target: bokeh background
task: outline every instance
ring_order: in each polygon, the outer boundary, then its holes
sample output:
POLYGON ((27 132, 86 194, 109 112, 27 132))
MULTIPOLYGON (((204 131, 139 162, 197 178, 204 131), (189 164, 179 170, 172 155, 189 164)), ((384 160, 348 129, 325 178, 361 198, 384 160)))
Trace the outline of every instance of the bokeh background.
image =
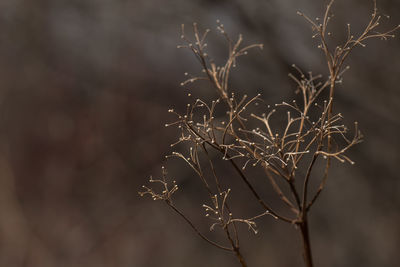
MULTIPOLYGON (((166 112, 170 108, 182 109, 187 102, 186 89, 179 86, 185 71, 195 72, 199 70, 194 57, 188 51, 178 50, 181 22, 189 25, 194 21, 204 28, 211 28, 212 55, 221 61, 226 54, 224 41, 215 31, 215 20, 219 18, 233 38, 242 32, 246 43, 264 43, 264 51, 254 51, 241 60, 232 80, 232 88, 254 94, 261 90, 265 98, 272 103, 292 99, 294 86, 287 76, 293 63, 308 71, 326 73, 323 57, 311 38, 311 27, 295 13, 299 9, 313 17, 321 15, 327 1, 305 0, 219 0, 0 0, 0 267, 59 267, 141 267, 238 266, 235 257, 210 246, 196 236, 186 224, 163 204, 140 198, 137 193, 150 175, 158 175, 177 132, 163 126, 173 118, 166 112)), ((311 236, 316 266, 398 266, 400 242, 400 179, 399 175, 400 123, 400 37, 386 42, 371 41, 365 49, 358 49, 348 62, 351 67, 337 93, 335 109, 343 113, 349 123, 358 119, 366 140, 349 153, 357 165, 334 165, 327 187, 310 215, 311 236)), ((255 236, 244 229, 243 251, 251 266, 302 266, 299 236, 293 227, 267 217, 259 220, 260 234, 255 236)), ((176 204, 186 211, 206 234, 208 226, 196 201, 200 199, 197 181, 189 169, 176 160, 167 165, 183 189, 176 197, 176 204)), ((348 21, 358 30, 371 16, 372 0, 337 0, 333 10, 335 14, 332 26, 333 39, 340 37, 348 21)), ((391 20, 383 19, 382 28, 387 29, 400 23, 400 1, 378 0, 378 6, 383 14, 392 14, 391 20)), ((246 197, 248 192, 244 189, 234 197, 240 211, 251 215, 260 211, 246 197)), ((209 100, 216 97, 215 92, 205 85, 191 92, 209 100)), ((228 178, 240 187, 240 180, 233 174, 228 178)))

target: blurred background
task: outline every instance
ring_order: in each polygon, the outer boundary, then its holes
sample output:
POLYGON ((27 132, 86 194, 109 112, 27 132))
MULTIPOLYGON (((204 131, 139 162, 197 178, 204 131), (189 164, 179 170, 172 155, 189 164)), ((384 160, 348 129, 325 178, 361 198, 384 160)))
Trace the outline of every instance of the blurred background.
MULTIPOLYGON (((139 197, 137 193, 150 175, 158 175, 177 133, 174 129, 164 128, 164 124, 174 119, 166 112, 170 108, 183 109, 187 102, 187 89, 179 86, 186 71, 194 73, 200 70, 195 59, 188 51, 175 49, 180 42, 180 25, 196 22, 204 29, 211 28, 210 54, 217 60, 223 60, 226 55, 225 44, 215 29, 218 18, 233 38, 242 33, 246 43, 264 43, 264 51, 253 51, 239 61, 238 70, 233 73, 232 88, 250 95, 261 92, 270 104, 292 99, 294 86, 287 76, 293 63, 305 70, 326 74, 324 58, 311 37, 311 27, 295 12, 301 10, 312 17, 321 16, 327 1, 305 0, 219 0, 0 0, 0 266, 135 267, 239 266, 234 256, 216 249, 197 237, 185 223, 162 203, 139 197)), ((400 37, 386 42, 374 40, 365 48, 356 50, 348 62, 351 67, 336 95, 336 111, 343 113, 347 122, 358 120, 365 138, 364 142, 351 150, 350 155, 356 166, 334 164, 326 189, 310 214, 311 238, 316 266, 398 266, 400 241, 400 179, 399 175, 400 123, 400 37)), ((255 236, 243 229, 243 252, 250 266, 302 266, 299 235, 293 227, 267 217, 259 220, 260 234, 255 236)), ((176 203, 207 233, 208 223, 203 217, 197 180, 189 168, 176 160, 167 165, 183 190, 176 194, 176 203)), ((340 39, 348 21, 356 31, 370 19, 373 0, 337 0, 333 10, 335 16, 332 23, 333 40, 340 39)), ((378 0, 378 6, 382 13, 392 15, 391 20, 383 19, 382 30, 400 23, 400 1, 378 0)), ((240 212, 255 215, 260 211, 248 201, 245 189, 234 198, 240 212)), ((204 84, 191 93, 207 100, 217 98, 214 91, 204 84)), ((233 174, 227 177, 240 187, 240 180, 233 174)))

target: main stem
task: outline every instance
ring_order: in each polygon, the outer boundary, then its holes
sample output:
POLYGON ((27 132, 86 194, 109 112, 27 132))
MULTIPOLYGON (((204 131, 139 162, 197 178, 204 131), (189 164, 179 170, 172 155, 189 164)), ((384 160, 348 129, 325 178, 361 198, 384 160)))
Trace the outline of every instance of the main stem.
MULTIPOLYGON (((307 182, 309 177, 306 177, 306 181, 304 186, 303 201, 302 207, 303 207, 301 216, 301 220, 299 223, 300 230, 302 238, 303 248, 303 256, 305 263, 307 267, 313 267, 312 255, 311 244, 309 234, 308 222, 307 209, 306 198, 307 200, 307 182)), ((331 100, 333 98, 336 76, 334 73, 334 70, 331 70, 331 78, 330 91, 329 95, 331 100)), ((332 111, 332 104, 331 102, 328 108, 328 121, 331 117, 332 111)), ((328 159, 325 172, 327 176, 327 172, 330 166, 330 157, 328 159)), ((331 149, 331 140, 329 137, 328 142, 328 153, 331 149)), ((316 158, 314 158, 309 170, 308 169, 308 174, 311 174, 311 169, 316 158)))
POLYGON ((234 248, 234 253, 235 251, 236 256, 240 263, 241 263, 242 267, 247 267, 247 265, 241 253, 240 254, 240 250, 238 248, 234 248))
POLYGON ((305 214, 303 215, 303 219, 301 223, 299 223, 300 230, 301 232, 303 247, 303 257, 307 267, 313 267, 312 254, 311 249, 311 245, 309 235, 308 223, 307 216, 307 212, 305 211, 304 210, 305 214))
POLYGON ((246 261, 245 260, 243 256, 240 251, 239 244, 234 242, 234 240, 232 238, 229 230, 228 227, 225 227, 224 229, 228 239, 230 241, 232 248, 232 250, 235 254, 240 263, 241 263, 242 267, 247 267, 246 261))

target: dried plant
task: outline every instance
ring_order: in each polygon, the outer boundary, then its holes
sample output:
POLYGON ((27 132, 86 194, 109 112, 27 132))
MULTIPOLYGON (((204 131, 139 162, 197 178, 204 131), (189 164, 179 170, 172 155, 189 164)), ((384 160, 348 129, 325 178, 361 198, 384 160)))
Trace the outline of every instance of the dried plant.
POLYGON ((198 80, 207 80, 212 84, 218 94, 219 98, 211 102, 197 99, 187 105, 186 114, 180 114, 171 109, 178 119, 174 122, 166 125, 177 127, 180 132, 179 139, 172 146, 182 143, 188 144, 189 152, 173 152, 169 157, 177 157, 186 162, 198 176, 208 193, 209 204, 202 205, 207 217, 211 219, 210 230, 220 227, 227 239, 227 244, 221 244, 211 240, 198 230, 192 221, 179 210, 172 200, 173 194, 179 189, 174 180, 171 186, 164 167, 162 173, 162 179, 149 181, 163 186, 161 192, 146 186, 141 195, 149 195, 155 200, 162 200, 185 220, 201 238, 216 247, 234 253, 243 267, 247 265, 240 248, 238 229, 240 224, 247 226, 250 231, 257 234, 256 219, 269 215, 278 220, 294 225, 301 232, 303 247, 303 255, 306 266, 313 266, 308 224, 308 213, 325 186, 332 160, 355 164, 346 154, 347 150, 362 141, 362 136, 355 122, 353 135, 342 122, 342 114, 333 112, 334 96, 336 85, 342 82, 342 76, 349 67, 344 64, 351 51, 358 46, 364 47, 366 39, 375 38, 386 39, 394 37, 393 33, 400 25, 386 32, 377 32, 381 16, 378 15, 375 0, 372 16, 362 33, 356 37, 351 31, 350 25, 347 25, 347 38, 345 42, 332 48, 326 37, 330 35, 328 27, 333 0, 328 5, 322 20, 311 18, 299 12, 312 26, 313 38, 319 38, 319 46, 325 57, 329 73, 327 78, 309 73, 304 73, 293 64, 296 74, 289 74, 290 78, 295 82, 301 101, 282 102, 271 107, 265 104, 260 94, 252 97, 245 95, 239 97, 229 86, 229 77, 238 57, 247 54, 249 50, 264 47, 258 43, 242 47, 242 35, 235 41, 229 37, 222 24, 217 21, 217 28, 226 40, 229 50, 228 58, 224 64, 219 66, 208 56, 206 39, 209 29, 201 34, 197 25, 193 23, 193 41, 185 34, 183 24, 181 38, 185 43, 178 48, 187 48, 195 55, 202 67, 202 75, 191 76, 180 85, 184 86, 198 80), (241 218, 232 213, 229 197, 233 194, 226 180, 214 168, 215 158, 210 156, 210 150, 216 150, 221 158, 229 163, 262 208, 263 212, 251 218, 241 218), (292 216, 286 216, 276 211, 268 202, 262 198, 249 178, 247 169, 249 165, 262 170, 279 199, 287 208, 292 216), (322 174, 315 174, 313 178, 319 180, 319 188, 314 192, 310 192, 309 187, 310 180, 317 163, 325 166, 322 174), (286 122, 277 125, 271 122, 271 118, 283 112, 286 116, 286 122), (223 116, 216 116, 217 110, 225 110, 223 116), (282 188, 283 183, 287 188, 282 188))

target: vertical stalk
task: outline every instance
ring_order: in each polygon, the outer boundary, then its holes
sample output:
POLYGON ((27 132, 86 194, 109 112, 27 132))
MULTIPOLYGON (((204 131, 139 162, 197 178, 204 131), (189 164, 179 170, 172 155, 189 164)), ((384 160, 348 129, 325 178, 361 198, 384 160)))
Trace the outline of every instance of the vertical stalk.
POLYGON ((231 236, 228 226, 224 227, 225 232, 229 241, 230 241, 232 247, 232 251, 236 253, 235 254, 240 263, 241 263, 242 267, 247 267, 246 261, 245 260, 242 254, 241 254, 239 246, 235 244, 235 243, 231 236))
POLYGON ((236 254, 236 256, 238 259, 242 266, 243 267, 247 267, 247 265, 243 257, 240 252, 239 248, 235 247, 234 250, 236 254))
POLYGON ((303 247, 303 257, 307 267, 313 267, 312 254, 311 249, 311 245, 309 235, 308 222, 307 217, 307 213, 308 212, 304 211, 303 219, 301 223, 299 223, 300 230, 301 232, 303 247))

